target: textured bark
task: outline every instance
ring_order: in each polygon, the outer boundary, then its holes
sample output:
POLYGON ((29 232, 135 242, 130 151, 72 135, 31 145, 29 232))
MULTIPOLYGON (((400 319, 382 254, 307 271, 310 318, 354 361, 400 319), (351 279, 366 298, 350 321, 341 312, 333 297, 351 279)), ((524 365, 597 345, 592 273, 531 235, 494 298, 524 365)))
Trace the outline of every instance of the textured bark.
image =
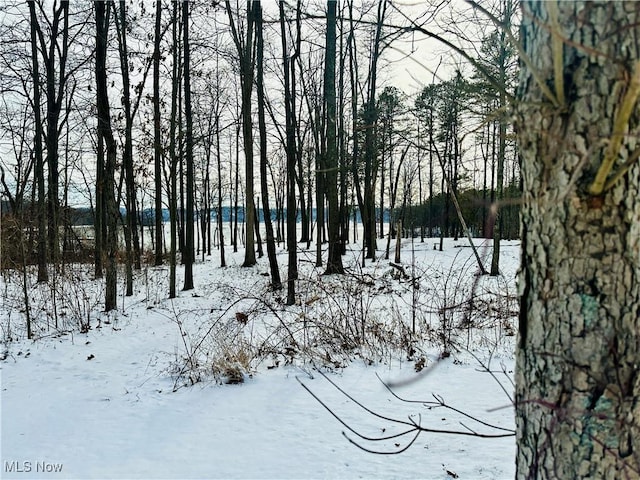
MULTIPOLYGON (((522 6, 522 44, 544 86, 559 91, 552 55, 553 6, 557 6, 559 31, 563 38, 562 75, 565 102, 549 100, 528 66, 521 72, 517 121, 518 138, 522 155, 523 193, 522 218, 522 267, 519 277, 521 300, 520 336, 517 357, 517 478, 638 478, 640 474, 640 341, 640 167, 637 161, 614 187, 598 198, 587 193, 613 132, 613 124, 638 55, 640 4, 633 2, 524 2, 522 6)), ((618 162, 618 170, 637 147, 637 135, 624 135, 618 162)), ((638 132, 637 105, 627 132, 638 132)))

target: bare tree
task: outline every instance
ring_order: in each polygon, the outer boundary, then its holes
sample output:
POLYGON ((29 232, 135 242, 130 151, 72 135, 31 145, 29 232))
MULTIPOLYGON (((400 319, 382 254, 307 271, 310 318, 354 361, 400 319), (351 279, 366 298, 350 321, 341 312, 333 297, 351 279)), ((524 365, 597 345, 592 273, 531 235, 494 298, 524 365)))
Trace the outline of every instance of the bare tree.
MULTIPOLYGON (((504 183, 504 174, 506 151, 507 124, 508 120, 506 117, 507 109, 507 100, 505 90, 498 93, 499 124, 498 153, 498 157, 496 177, 496 195, 498 202, 503 199, 504 183)), ((511 18, 513 14, 513 5, 511 0, 505 0, 502 7, 503 9, 502 15, 505 27, 500 30, 500 35, 498 63, 498 80, 506 89, 507 81, 508 57, 509 51, 505 31, 511 28, 511 18)), ((496 212, 497 217, 494 221, 493 244, 492 258, 490 274, 493 276, 499 275, 500 244, 503 228, 503 220, 498 208, 496 212)))
POLYGON ((258 3, 255 10, 255 23, 257 47, 256 79, 257 89, 259 131, 260 149, 260 170, 261 192, 264 219, 266 234, 266 245, 271 275, 271 284, 273 289, 278 290, 282 288, 282 284, 276 254, 275 240, 271 216, 271 210, 269 200, 269 192, 267 172, 267 135, 265 113, 264 70, 264 52, 263 21, 262 6, 258 3))
POLYGON ((179 11, 177 2, 173 2, 172 27, 172 41, 173 45, 171 102, 169 144, 169 155, 170 159, 169 174, 169 202, 170 224, 170 243, 169 264, 170 268, 169 281, 169 298, 176 298, 176 270, 178 242, 178 187, 177 183, 178 177, 177 129, 178 127, 178 97, 180 96, 181 76, 181 63, 179 25, 179 11))
POLYGON ((129 50, 127 44, 127 33, 129 29, 127 18, 126 1, 120 0, 118 13, 115 18, 118 41, 118 48, 123 86, 122 102, 123 106, 125 123, 124 132, 124 145, 122 159, 122 167, 126 193, 126 217, 123 223, 126 248, 126 296, 133 296, 133 267, 139 270, 141 266, 140 242, 138 233, 137 192, 133 162, 133 125, 143 91, 142 87, 149 69, 145 70, 141 83, 136 88, 137 98, 132 105, 130 86, 130 73, 129 50))
POLYGON ((34 153, 35 159, 34 176, 37 187, 37 210, 38 234, 37 245, 38 273, 37 280, 39 283, 48 281, 47 260, 46 227, 45 190, 43 150, 42 140, 43 134, 41 114, 40 85, 39 64, 37 42, 37 20, 34 1, 29 2, 31 42, 33 94, 33 108, 35 124, 34 141, 34 153))
POLYGON ((364 242, 366 250, 366 258, 375 259, 376 242, 375 193, 375 183, 377 175, 376 156, 376 128, 377 120, 376 97, 378 65, 381 51, 381 37, 388 4, 387 0, 383 0, 378 4, 377 13, 377 18, 374 37, 371 48, 367 87, 367 96, 364 108, 364 129, 365 133, 364 148, 364 170, 362 202, 360 206, 364 231, 364 242))
POLYGON ((279 0, 279 6, 284 77, 284 91, 286 134, 285 148, 287 171, 287 186, 286 203, 287 217, 286 222, 287 230, 286 235, 288 254, 287 295, 287 305, 293 305, 295 301, 295 282, 298 278, 297 259, 296 226, 296 207, 295 188, 296 184, 295 173, 296 164, 295 145, 296 141, 290 83, 290 72, 289 68, 291 60, 288 55, 288 50, 286 38, 286 20, 284 10, 284 0, 279 0))
POLYGON ((71 73, 67 69, 67 64, 70 41, 69 28, 69 0, 59 2, 55 1, 52 6, 51 19, 44 12, 44 4, 37 4, 42 14, 47 20, 49 38, 47 44, 47 39, 40 23, 33 17, 35 29, 39 40, 45 75, 46 127, 45 139, 46 149, 46 163, 48 170, 47 205, 49 253, 53 262, 58 263, 60 251, 59 244, 60 209, 59 194, 59 144, 62 127, 61 123, 66 122, 66 116, 62 115, 68 81, 71 73))
POLYGON ((116 309, 117 280, 117 220, 119 216, 116 202, 115 191, 116 144, 112 129, 108 95, 106 63, 109 25, 112 2, 94 1, 95 8, 96 30, 96 85, 98 125, 98 136, 103 138, 106 150, 102 185, 98 187, 103 189, 107 235, 105 247, 107 260, 106 266, 105 289, 105 311, 116 309))
POLYGON ((154 262, 157 267, 163 263, 163 249, 164 243, 163 239, 162 190, 162 160, 163 154, 162 150, 161 129, 160 92, 160 43, 162 35, 161 30, 161 18, 162 6, 160 0, 156 0, 156 6, 154 36, 153 69, 153 110, 154 132, 154 191, 155 203, 155 251, 154 262))
POLYGON ((327 145, 326 149, 325 168, 326 191, 328 207, 328 237, 329 241, 326 274, 344 273, 342 261, 342 253, 340 229, 341 222, 338 195, 338 156, 336 123, 336 81, 335 77, 336 55, 336 14, 337 4, 336 0, 328 0, 327 5, 326 51, 325 60, 325 85, 324 89, 326 120, 326 139, 327 145))
POLYGON ((190 290, 194 288, 193 275, 193 266, 195 254, 194 245, 194 165, 193 150, 194 146, 193 131, 193 121, 191 99, 190 48, 189 41, 189 1, 183 0, 182 7, 183 35, 184 67, 184 97, 186 128, 185 134, 186 150, 185 154, 186 166, 186 215, 184 229, 185 227, 185 248, 183 254, 183 260, 185 267, 185 276, 183 290, 190 290))
POLYGON ((240 65, 242 128, 243 133, 245 162, 245 215, 246 233, 245 256, 243 266, 251 266, 256 264, 254 231, 255 225, 254 182, 253 175, 254 169, 253 146, 253 125, 251 110, 251 102, 254 78, 253 64, 254 50, 254 38, 253 40, 255 10, 259 2, 248 0, 246 9, 247 13, 246 38, 244 38, 236 25, 229 0, 225 0, 225 6, 229 19, 233 41, 236 47, 240 65))

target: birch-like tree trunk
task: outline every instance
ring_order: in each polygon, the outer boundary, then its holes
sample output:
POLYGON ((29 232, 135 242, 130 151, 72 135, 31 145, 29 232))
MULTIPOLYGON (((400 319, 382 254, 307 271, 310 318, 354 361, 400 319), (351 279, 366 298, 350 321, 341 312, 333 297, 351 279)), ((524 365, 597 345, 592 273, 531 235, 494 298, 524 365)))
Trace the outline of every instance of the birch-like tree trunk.
POLYGON ((633 2, 549 2, 527 1, 522 3, 522 42, 529 64, 523 63, 518 94, 517 129, 522 158, 523 190, 522 219, 522 266, 519 279, 521 301, 520 330, 516 377, 517 477, 541 479, 591 478, 636 478, 640 477, 640 167, 637 160, 639 116, 635 95, 640 89, 639 43, 640 33, 640 4, 633 2), (600 195, 591 186, 605 157, 616 159, 609 179, 624 173, 600 195))

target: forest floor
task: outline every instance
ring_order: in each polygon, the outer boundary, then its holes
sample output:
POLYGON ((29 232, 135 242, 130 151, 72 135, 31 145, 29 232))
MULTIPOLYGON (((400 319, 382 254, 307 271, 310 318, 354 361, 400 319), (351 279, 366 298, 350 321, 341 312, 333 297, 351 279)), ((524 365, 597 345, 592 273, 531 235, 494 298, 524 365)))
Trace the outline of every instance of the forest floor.
MULTIPOLYGON (((266 256, 253 268, 241 268, 242 252, 227 255, 228 267, 220 269, 217 254, 195 264, 195 289, 167 300, 167 267, 147 267, 137 275, 133 297, 119 297, 119 313, 101 313, 102 283, 90 279, 87 266, 70 267, 59 277, 54 296, 45 287, 31 284, 27 288, 37 341, 25 340, 20 278, 6 273, 1 281, 1 413, 0 478, 88 479, 339 478, 505 479, 514 477, 515 437, 481 438, 478 434, 507 435, 515 429, 512 403, 516 310, 514 275, 518 264, 518 241, 502 242, 501 277, 476 276, 477 265, 466 240, 447 239, 443 253, 433 249, 437 240, 404 239, 401 264, 393 266, 385 259, 359 267, 358 251, 350 250, 346 258, 347 276, 324 276, 314 267, 315 251, 300 251, 299 305, 284 307, 284 292, 270 291, 266 256), (428 430, 416 435, 414 423, 428 430), (419 402, 407 403, 394 395, 419 402)), ((490 261, 489 241, 475 239, 486 266, 490 261)), ((286 251, 278 250, 281 267, 286 261, 286 251)))

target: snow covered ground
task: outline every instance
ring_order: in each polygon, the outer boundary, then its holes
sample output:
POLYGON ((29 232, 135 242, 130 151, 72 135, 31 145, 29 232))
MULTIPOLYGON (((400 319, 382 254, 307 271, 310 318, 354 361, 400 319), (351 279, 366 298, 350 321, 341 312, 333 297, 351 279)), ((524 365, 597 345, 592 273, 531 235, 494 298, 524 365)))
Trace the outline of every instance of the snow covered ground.
MULTIPOLYGON (((166 299, 165 269, 146 269, 136 282, 136 295, 122 300, 125 310, 114 317, 92 310, 88 333, 49 334, 34 342, 22 339, 6 344, 1 368, 1 478, 117 479, 296 478, 347 478, 504 479, 514 477, 515 437, 485 439, 476 436, 423 432, 408 450, 398 455, 375 455, 359 449, 347 437, 369 449, 381 452, 401 451, 413 438, 413 434, 378 442, 359 439, 348 427, 367 437, 388 436, 409 429, 388 419, 412 420, 429 429, 498 434, 505 431, 491 429, 444 407, 399 401, 378 379, 403 384, 393 389, 402 398, 434 402, 434 395, 465 413, 505 429, 515 428, 510 400, 514 338, 507 319, 491 320, 492 301, 484 301, 488 319, 473 318, 478 328, 454 331, 453 355, 438 362, 442 349, 437 340, 418 346, 426 359, 427 369, 415 374, 416 359, 383 350, 377 357, 371 352, 342 357, 323 375, 299 357, 286 365, 283 355, 252 363, 252 373, 241 385, 223 385, 206 376, 192 387, 176 378, 176 369, 185 355, 185 345, 192 345, 212 319, 231 316, 242 308, 256 310, 256 301, 247 303, 233 295, 261 296, 268 279, 266 257, 253 269, 241 269, 242 253, 228 256, 229 267, 220 269, 216 255, 195 267, 196 290, 182 293, 173 302, 166 299), (354 403, 331 382, 368 408, 387 419, 374 416, 354 403), (302 383, 348 425, 343 425, 301 385, 302 383), (495 374, 488 373, 474 356, 495 374)), ((456 292, 473 281, 475 268, 471 249, 462 241, 447 240, 444 252, 433 251, 434 240, 415 244, 412 255, 409 240, 404 240, 403 264, 409 273, 413 265, 428 278, 421 278, 421 297, 416 297, 409 282, 395 276, 385 259, 356 272, 372 279, 363 295, 369 303, 371 321, 394 317, 407 322, 412 314, 424 328, 438 328, 436 315, 424 311, 441 288, 451 291, 446 302, 457 301, 456 292), (465 285, 456 276, 464 276, 465 285)), ((514 278, 518 254, 518 242, 503 242, 502 255, 503 277, 471 283, 478 297, 498 293, 515 295, 514 278)), ((15 301, 8 298, 11 290, 5 283, 0 318, 5 337, 9 319, 19 333, 15 301)), ((266 343, 269 321, 277 312, 252 313, 251 338, 266 343)), ((320 280, 302 253, 301 276, 320 280)), ((308 307, 316 297, 306 297, 295 314, 308 307)), ((326 292, 330 277, 321 277, 326 292)), ((87 283, 95 294, 100 285, 87 283)), ((481 255, 488 256, 490 249, 481 247, 481 255)), ((337 312, 325 306, 325 314, 337 312)))

